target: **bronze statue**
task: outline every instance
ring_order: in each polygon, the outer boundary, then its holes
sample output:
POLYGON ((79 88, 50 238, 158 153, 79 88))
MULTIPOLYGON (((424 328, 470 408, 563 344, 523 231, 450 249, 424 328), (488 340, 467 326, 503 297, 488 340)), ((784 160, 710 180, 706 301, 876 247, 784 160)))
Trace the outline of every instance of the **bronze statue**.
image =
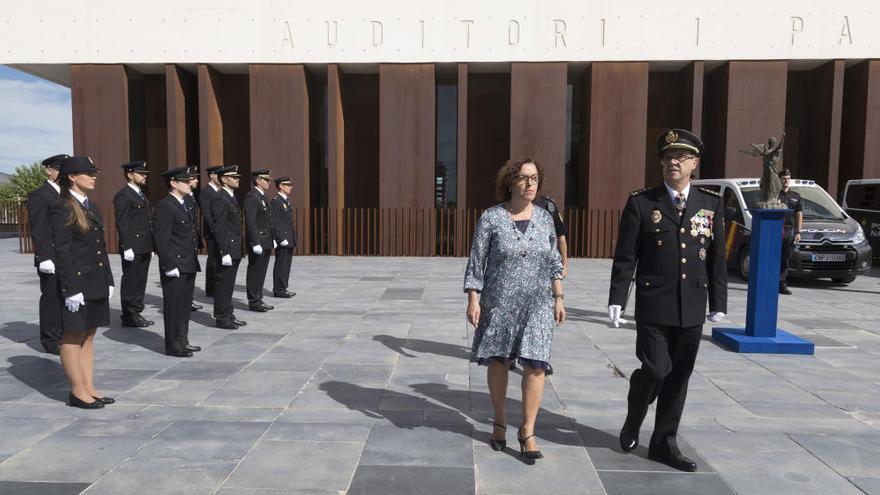
POLYGON ((764 209, 778 209, 785 208, 785 205, 778 200, 779 193, 782 188, 781 181, 778 176, 779 168, 779 162, 782 158, 783 144, 785 136, 783 131, 782 138, 777 142, 776 137, 770 137, 766 145, 751 143, 751 150, 739 150, 742 152, 757 157, 762 157, 763 161, 763 170, 760 183, 761 195, 761 200, 757 204, 757 208, 764 209))

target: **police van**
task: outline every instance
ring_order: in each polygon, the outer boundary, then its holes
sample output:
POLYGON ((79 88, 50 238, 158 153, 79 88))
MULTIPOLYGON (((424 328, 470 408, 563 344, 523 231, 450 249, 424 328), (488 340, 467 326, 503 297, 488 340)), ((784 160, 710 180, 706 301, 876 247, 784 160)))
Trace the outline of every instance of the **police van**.
POLYGON ((843 207, 847 214, 859 223, 867 236, 873 251, 874 261, 880 260, 880 179, 861 179, 848 181, 845 188, 843 198, 843 207))
MULTIPOLYGON (((803 222, 800 242, 795 245, 793 254, 789 262, 789 278, 828 278, 838 283, 850 283, 859 275, 867 272, 871 269, 872 251, 862 227, 845 212, 823 188, 811 180, 791 179, 790 188, 801 195, 803 202, 803 222)), ((732 178, 728 179, 702 179, 693 181, 692 185, 713 190, 721 194, 724 203, 726 232, 725 244, 728 266, 738 271, 744 280, 748 278, 751 222, 751 209, 755 208, 760 198, 760 178, 732 178)))

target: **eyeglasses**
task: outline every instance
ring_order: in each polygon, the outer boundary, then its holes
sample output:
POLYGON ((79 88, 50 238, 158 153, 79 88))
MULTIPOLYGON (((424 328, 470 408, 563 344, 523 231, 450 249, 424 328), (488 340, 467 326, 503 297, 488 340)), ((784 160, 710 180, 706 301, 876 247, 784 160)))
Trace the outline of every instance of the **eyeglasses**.
POLYGON ((537 184, 539 184, 540 180, 540 179, 538 175, 526 176, 520 175, 518 176, 517 177, 517 183, 524 184, 532 183, 537 184))
POLYGON ((695 155, 687 155, 677 156, 674 155, 670 156, 663 156, 660 160, 665 161, 672 163, 682 163, 689 160, 697 158, 695 155))

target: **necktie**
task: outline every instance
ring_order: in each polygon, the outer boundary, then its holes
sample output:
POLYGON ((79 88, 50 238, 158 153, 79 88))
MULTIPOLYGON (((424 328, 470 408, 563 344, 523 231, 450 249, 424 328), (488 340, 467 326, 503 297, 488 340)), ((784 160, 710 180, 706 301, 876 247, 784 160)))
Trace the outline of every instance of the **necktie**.
POLYGON ((85 198, 83 202, 83 205, 86 209, 90 209, 90 203, 88 199, 89 198, 85 198))
POLYGON ((684 194, 680 191, 675 198, 674 206, 680 217, 683 213, 686 207, 686 200, 684 194))

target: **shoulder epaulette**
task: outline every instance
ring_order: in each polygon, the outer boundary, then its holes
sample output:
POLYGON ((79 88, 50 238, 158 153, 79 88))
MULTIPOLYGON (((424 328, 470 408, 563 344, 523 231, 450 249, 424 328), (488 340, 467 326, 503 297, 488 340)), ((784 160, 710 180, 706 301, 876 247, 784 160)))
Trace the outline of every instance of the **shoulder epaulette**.
POLYGON ((652 188, 643 188, 631 192, 630 195, 633 196, 637 196, 646 192, 650 190, 652 188))
POLYGON ((702 186, 699 190, 708 194, 712 195, 716 197, 721 197, 720 193, 716 191, 706 188, 702 188, 702 186))

